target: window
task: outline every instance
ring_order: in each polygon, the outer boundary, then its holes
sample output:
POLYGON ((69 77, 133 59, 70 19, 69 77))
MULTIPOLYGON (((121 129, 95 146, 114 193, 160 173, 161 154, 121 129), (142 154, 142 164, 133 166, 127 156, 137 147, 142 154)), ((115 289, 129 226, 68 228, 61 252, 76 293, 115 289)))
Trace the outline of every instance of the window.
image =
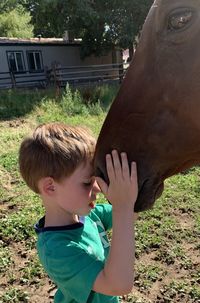
POLYGON ((23 52, 21 51, 8 51, 7 54, 7 56, 9 68, 12 72, 25 72, 25 69, 23 57, 23 52))
POLYGON ((38 72, 36 71, 40 72, 43 71, 42 56, 40 51, 29 51, 28 50, 27 55, 29 70, 32 72, 38 72))

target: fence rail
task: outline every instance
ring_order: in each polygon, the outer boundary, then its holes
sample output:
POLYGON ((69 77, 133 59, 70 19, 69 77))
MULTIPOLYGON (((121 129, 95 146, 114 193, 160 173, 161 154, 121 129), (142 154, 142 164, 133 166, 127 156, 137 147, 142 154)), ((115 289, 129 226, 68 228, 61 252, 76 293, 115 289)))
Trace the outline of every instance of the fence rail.
POLYGON ((75 86, 78 85, 87 85, 93 83, 106 82, 115 80, 121 82, 126 72, 127 68, 124 64, 105 64, 101 65, 79 66, 70 66, 66 67, 49 69, 44 71, 38 72, 31 72, 27 70, 20 73, 11 72, 0 72, 0 88, 7 88, 30 87, 38 87, 45 88, 49 86, 55 86, 58 88, 65 86, 68 83, 75 86))

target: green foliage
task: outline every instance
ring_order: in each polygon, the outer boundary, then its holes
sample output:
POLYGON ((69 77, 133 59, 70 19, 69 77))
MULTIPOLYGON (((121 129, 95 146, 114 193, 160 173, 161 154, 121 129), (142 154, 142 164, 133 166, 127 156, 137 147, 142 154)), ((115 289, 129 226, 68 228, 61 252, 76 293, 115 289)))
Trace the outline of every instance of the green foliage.
POLYGON ((12 152, 8 153, 6 150, 2 155, 1 153, 0 164, 4 169, 5 169, 10 172, 14 172, 13 171, 18 169, 17 164, 17 159, 15 151, 14 153, 12 152))
POLYGON ((12 263, 12 262, 9 249, 6 247, 1 247, 0 252, 0 273, 3 273, 7 271, 12 263))
POLYGON ((186 302, 199 302, 200 298, 200 288, 195 286, 188 288, 187 282, 186 281, 182 281, 176 282, 177 281, 172 281, 162 289, 161 288, 161 292, 166 300, 165 302, 173 302, 173 300, 178 299, 180 300, 184 298, 188 301, 184 301, 186 302))
POLYGON ((82 38, 81 55, 84 57, 94 54, 98 56, 102 55, 113 49, 115 44, 122 48, 132 48, 136 35, 138 35, 153 0, 127 0, 123 1, 117 0, 113 1, 109 0, 97 0, 93 1, 83 0, 67 0, 63 1, 57 0, 2 0, 0 4, 0 11, 3 12, 0 16, 0 36, 29 38, 33 35, 33 29, 35 37, 40 34, 45 37, 62 37, 67 29, 71 38, 82 38), (34 28, 30 26, 30 20, 34 28), (59 19, 54 17, 59 15, 59 19))
POLYGON ((9 12, 14 9, 20 5, 24 6, 23 7, 27 4, 27 0, 1 0, 0 3, 0 12, 9 12))
POLYGON ((72 10, 71 8, 72 13, 69 16, 68 28, 75 35, 79 34, 82 39, 82 53, 83 57, 91 54, 102 55, 116 45, 124 49, 132 47, 135 37, 139 33, 148 11, 153 1, 151 0, 130 0, 122 1, 118 0, 114 1, 107 1, 98 0, 90 2, 90 1, 77 0, 73 1, 72 10))
POLYGON ((20 5, 17 6, 17 7, 7 12, 1 11, 0 16, 0 36, 7 37, 28 38, 34 37, 33 36, 33 25, 30 24, 31 20, 30 12, 26 12, 24 8, 20 5))
POLYGON ((11 215, 2 217, 1 219, 1 223, 0 232, 2 236, 3 240, 8 242, 12 240, 18 241, 25 240, 34 235, 34 232, 32 226, 32 218, 30 215, 30 209, 26 209, 22 211, 21 212, 19 217, 18 214, 14 213, 11 215))
POLYGON ((27 293, 28 292, 24 292, 19 289, 15 288, 10 288, 10 289, 6 291, 6 293, 1 296, 3 297, 0 297, 1 301, 0 302, 5 303, 17 303, 21 302, 28 303, 29 301, 29 297, 27 293))
POLYGON ((88 115, 89 113, 89 109, 82 101, 80 94, 77 90, 74 92, 73 93, 68 84, 62 95, 60 103, 62 110, 68 116, 77 115, 75 114, 88 115))
POLYGON ((135 279, 135 285, 137 285, 140 289, 141 291, 147 289, 149 289, 152 285, 154 283, 159 280, 161 276, 165 276, 167 274, 163 270, 156 265, 144 266, 146 265, 141 264, 137 269, 137 273, 135 279))
POLYGON ((20 280, 23 284, 27 284, 28 285, 32 282, 34 281, 36 284, 38 281, 38 279, 42 279, 44 276, 44 271, 42 266, 37 256, 37 258, 34 257, 33 259, 27 261, 26 263, 26 267, 23 268, 21 272, 22 272, 22 276, 20 280))
POLYGON ((24 91, 18 90, 10 90, 0 91, 0 120, 8 119, 12 119, 24 116, 28 113, 29 113, 41 102, 47 93, 49 100, 51 97, 52 99, 53 93, 51 90, 47 91, 40 91, 36 89, 37 90, 22 90, 24 91))
POLYGON ((100 104, 99 100, 98 99, 95 103, 89 104, 91 103, 85 104, 83 99, 79 91, 75 89, 74 93, 70 88, 68 84, 63 93, 60 101, 60 105, 63 112, 65 112, 67 116, 77 115, 85 115, 83 116, 92 115, 98 115, 102 114, 103 111, 100 104))
POLYGON ((40 34, 44 37, 62 37, 68 26, 68 20, 70 5, 68 0, 60 1, 62 0, 27 0, 25 6, 27 10, 31 12, 32 19, 32 23, 34 26, 34 32, 35 36, 40 35, 40 34), (60 16, 56 19, 55 16, 60 16))
POLYGON ((31 0, 27 0, 24 5, 29 12, 30 10, 32 17, 32 23, 34 26, 34 34, 39 35, 40 34, 45 37, 62 36, 67 29, 71 38, 82 38, 82 57, 89 56, 90 54, 94 54, 98 56, 104 54, 113 49, 114 44, 123 48, 131 48, 133 44, 135 37, 139 32, 144 21, 147 13, 154 0, 127 0, 123 1, 117 0, 113 1, 109 0, 97 0, 93 1, 83 0, 67 0, 63 1, 57 0, 39 0, 35 1, 31 0), (55 18, 55 15, 59 16, 59 18, 55 18))
POLYGON ((119 85, 103 85, 99 86, 94 86, 83 88, 80 91, 82 97, 84 102, 88 104, 94 104, 98 102, 100 103, 103 109, 107 111, 109 108, 117 93, 119 89, 119 85))
POLYGON ((51 90, 37 90, 32 91, 28 90, 26 91, 16 90, 0 91, 0 120, 18 118, 30 113, 36 110, 40 121, 41 110, 50 120, 55 121, 59 119, 63 119, 63 115, 70 117, 78 114, 83 115, 101 115, 110 105, 114 97, 117 93, 119 87, 115 85, 108 85, 92 87, 86 89, 74 90, 67 85, 65 89, 61 93, 59 97, 55 100, 55 92, 51 90))

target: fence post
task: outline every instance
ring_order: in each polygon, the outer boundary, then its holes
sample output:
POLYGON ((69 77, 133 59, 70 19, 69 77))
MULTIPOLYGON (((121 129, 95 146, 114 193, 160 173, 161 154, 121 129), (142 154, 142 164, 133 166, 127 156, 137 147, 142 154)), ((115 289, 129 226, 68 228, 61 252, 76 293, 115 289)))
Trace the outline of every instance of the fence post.
POLYGON ((12 88, 16 88, 16 81, 14 73, 11 71, 9 72, 10 74, 12 86, 12 88))
POLYGON ((50 87, 51 81, 51 71, 53 70, 49 69, 48 69, 47 65, 44 69, 45 76, 46 80, 45 87, 46 89, 49 85, 50 87))
POLYGON ((53 70, 52 68, 53 72, 54 81, 55 89, 56 93, 55 94, 56 98, 59 97, 60 93, 60 89, 59 80, 57 77, 57 70, 55 66, 53 66, 53 70))
POLYGON ((121 84, 123 79, 124 72, 123 63, 120 63, 119 66, 119 84, 121 84))

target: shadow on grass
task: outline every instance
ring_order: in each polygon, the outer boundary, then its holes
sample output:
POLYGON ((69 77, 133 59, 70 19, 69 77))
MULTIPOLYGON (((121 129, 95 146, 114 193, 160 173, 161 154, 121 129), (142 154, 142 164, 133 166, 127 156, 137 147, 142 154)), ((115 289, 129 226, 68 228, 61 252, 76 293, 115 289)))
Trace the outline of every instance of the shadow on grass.
POLYGON ((40 104, 45 97, 54 98, 55 98, 55 90, 51 90, 25 89, 10 89, 8 90, 4 90, 0 91, 0 121, 7 120, 9 120, 22 117, 31 112, 35 107, 36 106, 40 104))

